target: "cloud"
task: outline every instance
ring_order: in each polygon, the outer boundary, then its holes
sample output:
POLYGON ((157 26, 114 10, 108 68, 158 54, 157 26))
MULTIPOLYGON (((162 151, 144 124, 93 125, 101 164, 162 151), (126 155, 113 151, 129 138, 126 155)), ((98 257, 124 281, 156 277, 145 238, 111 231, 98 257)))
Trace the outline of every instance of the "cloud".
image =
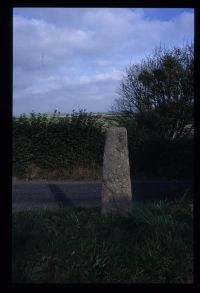
POLYGON ((160 44, 171 45, 180 45, 185 41, 193 40, 194 30, 194 13, 189 11, 180 13, 164 19, 156 17, 155 8, 153 18, 146 16, 145 9, 107 8, 69 8, 65 9, 59 8, 14 8, 13 31, 13 81, 14 113, 18 114, 24 111, 30 112, 32 108, 47 112, 52 111, 54 107, 70 111, 76 107, 83 106, 87 109, 107 111, 114 100, 125 66, 132 62, 138 62, 160 44))

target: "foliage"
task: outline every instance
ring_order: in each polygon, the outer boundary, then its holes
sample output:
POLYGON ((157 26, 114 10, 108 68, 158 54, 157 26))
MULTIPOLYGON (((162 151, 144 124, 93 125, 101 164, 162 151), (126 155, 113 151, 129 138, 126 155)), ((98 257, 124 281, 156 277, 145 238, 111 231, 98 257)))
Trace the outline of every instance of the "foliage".
POLYGON ((98 208, 89 209, 79 208, 65 208, 51 211, 42 209, 17 212, 13 212, 12 249, 13 282, 30 283, 117 283, 125 282, 130 283, 186 283, 191 280, 193 272, 193 242, 193 225, 192 212, 189 204, 185 202, 172 203, 168 202, 161 202, 153 204, 134 203, 131 215, 127 218, 102 217, 98 208))
POLYGON ((67 115, 64 117, 60 117, 60 114, 55 111, 53 116, 49 118, 46 114, 35 114, 33 111, 30 116, 22 115, 18 118, 13 118, 13 172, 15 176, 24 176, 30 170, 31 166, 39 168, 39 170, 45 170, 66 169, 72 172, 74 168, 82 166, 82 167, 102 164, 104 141, 104 133, 102 129, 102 125, 98 123, 96 118, 82 110, 78 113, 73 110, 72 115, 67 115))
MULTIPOLYGON (((41 179, 63 180, 68 179, 101 179, 102 174, 103 156, 103 152, 105 140, 105 134, 104 123, 90 114, 83 111, 77 113, 73 112, 72 115, 68 115, 61 117, 59 113, 55 113, 50 117, 44 114, 39 114, 31 113, 30 117, 25 115, 13 119, 13 176, 18 178, 34 180, 41 179)), ((130 165, 131 169, 131 174, 134 179, 167 178, 192 178, 193 166, 193 140, 189 139, 173 141, 149 137, 146 132, 136 126, 130 119, 127 119, 119 124, 127 127, 130 165)))
POLYGON ((135 179, 153 179, 157 178, 178 179, 191 178, 193 177, 194 157, 194 142, 192 137, 184 138, 177 140, 171 140, 158 137, 155 135, 150 136, 144 129, 140 129, 137 125, 131 118, 122 119, 118 120, 119 126, 123 126, 127 128, 128 143, 129 157, 131 176, 135 179))
POLYGON ((131 119, 133 124, 135 124, 141 132, 144 132, 146 136, 153 138, 176 140, 188 135, 193 130, 193 116, 194 94, 193 80, 194 66, 194 49, 192 45, 187 45, 181 48, 177 47, 170 49, 165 49, 161 47, 155 49, 152 55, 142 60, 140 64, 135 64, 131 65, 127 68, 119 89, 119 98, 116 100, 114 109, 125 117, 131 119), (189 123, 191 127, 186 132, 186 127, 189 123))
POLYGON ((148 140, 134 146, 134 145, 130 143, 130 165, 132 173, 135 175, 135 178, 141 177, 150 179, 157 178, 176 179, 193 178, 193 166, 194 162, 193 153, 193 140, 183 140, 176 142, 172 141, 160 140, 148 140))

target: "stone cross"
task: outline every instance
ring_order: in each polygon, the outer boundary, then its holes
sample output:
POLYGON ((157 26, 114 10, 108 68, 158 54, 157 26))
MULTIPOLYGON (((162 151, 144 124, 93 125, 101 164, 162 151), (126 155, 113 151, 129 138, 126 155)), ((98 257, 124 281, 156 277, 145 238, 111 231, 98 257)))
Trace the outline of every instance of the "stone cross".
POLYGON ((102 214, 105 215, 110 214, 115 215, 126 216, 131 212, 132 198, 131 185, 130 174, 127 139, 127 130, 123 127, 111 127, 107 129, 105 147, 104 151, 103 170, 102 195, 101 199, 102 201, 102 214))

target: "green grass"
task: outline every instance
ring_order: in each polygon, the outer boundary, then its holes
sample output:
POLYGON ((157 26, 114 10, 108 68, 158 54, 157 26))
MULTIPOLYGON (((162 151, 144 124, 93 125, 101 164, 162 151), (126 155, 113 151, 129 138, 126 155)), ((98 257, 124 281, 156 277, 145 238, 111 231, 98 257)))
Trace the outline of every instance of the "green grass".
POLYGON ((102 217, 99 208, 65 208, 58 210, 47 210, 41 209, 29 211, 13 212, 13 227, 12 231, 13 237, 13 282, 24 283, 186 283, 191 282, 193 273, 193 253, 192 248, 193 228, 193 218, 190 205, 186 203, 173 203, 161 202, 157 204, 148 204, 134 203, 131 215, 127 218, 102 217))

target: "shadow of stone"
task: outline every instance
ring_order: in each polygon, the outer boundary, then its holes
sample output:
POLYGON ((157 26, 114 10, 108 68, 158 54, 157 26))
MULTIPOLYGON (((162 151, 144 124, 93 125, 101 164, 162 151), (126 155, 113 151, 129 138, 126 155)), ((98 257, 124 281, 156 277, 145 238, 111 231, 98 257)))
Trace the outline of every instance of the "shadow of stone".
POLYGON ((63 191, 55 184, 49 184, 48 186, 54 196, 54 197, 56 201, 60 207, 69 206, 74 206, 73 202, 69 199, 63 191))

